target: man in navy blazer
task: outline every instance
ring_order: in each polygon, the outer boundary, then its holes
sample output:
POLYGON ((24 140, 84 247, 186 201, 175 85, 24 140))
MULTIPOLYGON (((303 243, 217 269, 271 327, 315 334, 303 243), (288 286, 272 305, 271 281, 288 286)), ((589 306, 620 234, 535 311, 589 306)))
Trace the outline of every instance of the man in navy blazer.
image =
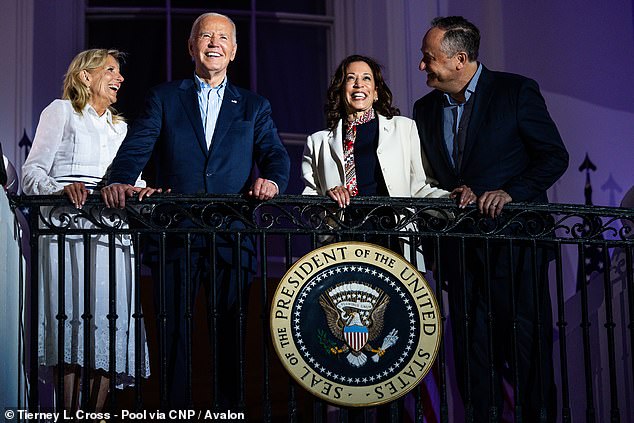
MULTIPOLYGON (((126 199, 139 191, 131 185, 154 153, 157 185, 175 193, 192 194, 226 194, 243 193, 259 200, 267 200, 284 191, 289 179, 290 161, 272 120, 270 104, 265 98, 231 84, 226 76, 228 64, 234 60, 237 48, 235 23, 225 15, 207 13, 198 17, 192 27, 188 44, 190 54, 195 64, 195 73, 191 79, 170 82, 157 86, 150 91, 144 111, 131 127, 111 166, 108 186, 102 190, 102 196, 108 207, 124 207, 126 199), (251 181, 254 164, 258 167, 260 177, 251 181)), ((239 374, 237 368, 237 323, 242 319, 237 306, 238 282, 245 293, 255 266, 255 250, 251 237, 243 236, 239 261, 234 238, 219 234, 212 243, 206 235, 193 235, 188 270, 183 238, 169 238, 164 269, 158 268, 157 245, 144 251, 144 261, 150 261, 155 281, 164 270, 167 325, 165 339, 167 367, 167 399, 172 408, 191 405, 191 382, 186 364, 188 322, 186 315, 186 305, 192 306, 199 285, 206 284, 209 292, 215 292, 215 299, 208 298, 208 307, 214 306, 216 338, 221 343, 216 352, 219 365, 215 376, 223 383, 219 401, 222 406, 236 406, 239 374), (189 274, 193 282, 192 295, 187 299, 185 285, 189 274), (211 264, 209 251, 215 246, 215 258, 211 264), (208 286, 210 280, 215 280, 215 290, 208 286)))
MULTIPOLYGON (((530 202, 547 202, 546 190, 564 173, 568 164, 568 155, 556 126, 550 116, 536 82, 519 75, 490 71, 477 61, 480 37, 478 28, 462 17, 435 18, 422 43, 420 70, 427 73, 427 85, 436 89, 414 103, 414 116, 429 169, 427 174, 436 179, 439 187, 449 191, 466 183, 479 196, 478 205, 480 212, 491 218, 498 217, 504 206, 511 201, 530 202)), ((522 406, 525 421, 554 421, 556 404, 552 357, 552 319, 547 277, 548 256, 541 248, 536 252, 537 274, 533 273, 530 248, 514 246, 512 269, 509 254, 511 249, 498 246, 491 251, 491 307, 494 316, 493 351, 489 350, 486 284, 483 248, 467 248, 465 275, 459 274, 460 266, 440 261, 448 286, 458 380, 467 413, 473 412, 474 421, 488 421, 492 414, 495 421, 502 413, 502 376, 506 368, 517 369, 518 378, 510 377, 518 392, 517 404, 522 406), (518 358, 514 364, 510 274, 513 274, 517 302, 516 306, 518 358)), ((457 243, 446 242, 447 247, 456 249, 457 243)), ((445 255, 455 256, 455 251, 444 251, 445 255)))

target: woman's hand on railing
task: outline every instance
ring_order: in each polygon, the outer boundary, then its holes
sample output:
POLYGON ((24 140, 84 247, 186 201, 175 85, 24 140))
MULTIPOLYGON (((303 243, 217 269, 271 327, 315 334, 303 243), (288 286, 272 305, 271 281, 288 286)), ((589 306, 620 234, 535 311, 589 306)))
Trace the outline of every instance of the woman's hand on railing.
POLYGON ((328 196, 337 202, 340 208, 344 208, 350 204, 350 199, 351 195, 347 188, 343 186, 337 186, 330 188, 327 192, 328 196))
POLYGON ((68 185, 64 186, 63 191, 64 195, 66 195, 77 209, 81 209, 85 203, 87 197, 89 193, 85 186, 83 182, 75 182, 68 185))
POLYGON ((463 185, 451 191, 450 198, 458 198, 458 202, 459 208, 464 208, 468 205, 475 203, 477 198, 470 188, 465 185, 463 185))

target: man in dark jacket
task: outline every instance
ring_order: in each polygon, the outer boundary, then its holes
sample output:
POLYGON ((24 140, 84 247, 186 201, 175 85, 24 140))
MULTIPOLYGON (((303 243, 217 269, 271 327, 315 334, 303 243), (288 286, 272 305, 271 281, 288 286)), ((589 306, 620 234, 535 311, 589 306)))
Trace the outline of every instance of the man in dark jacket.
MULTIPOLYGON (((414 114, 430 176, 438 181, 438 186, 449 191, 465 183, 477 194, 479 211, 490 218, 497 218, 508 202, 547 202, 546 190, 564 173, 568 164, 568 155, 556 126, 550 116, 536 82, 519 75, 490 71, 477 61, 480 37, 478 28, 461 16, 435 18, 422 43, 420 70, 427 73, 427 85, 436 89, 414 103, 414 114)), ((502 413, 502 378, 505 367, 516 371, 509 382, 514 384, 519 395, 516 399, 527 421, 554 421, 556 402, 552 358, 552 319, 547 277, 548 257, 542 249, 534 250, 518 243, 512 249, 498 246, 492 249, 488 264, 482 248, 468 248, 465 257, 465 273, 460 273, 460 265, 447 266, 447 260, 439 260, 444 277, 448 282, 455 357, 460 390, 468 413, 473 412, 474 422, 484 422, 502 413), (489 333, 488 309, 493 313, 492 333, 489 333), (491 270, 489 279, 484 276, 487 263, 491 270), (513 339, 517 348, 517 364, 514 358, 513 339), (535 273, 532 264, 533 256, 537 264, 535 273), (510 300, 514 288, 516 301, 510 300), (515 317, 517 331, 512 330, 515 317), (513 252, 512 265, 509 252, 513 252)))
MULTIPOLYGON (((150 90, 144 111, 131 127, 112 164, 108 185, 101 191, 104 200, 109 207, 125 207, 125 199, 140 190, 131 185, 154 153, 157 185, 179 194, 244 194, 260 200, 271 199, 286 189, 289 177, 290 161, 271 116, 271 106, 265 98, 234 85, 228 80, 227 69, 237 52, 236 30, 234 22, 226 16, 215 13, 204 13, 193 23, 188 43, 189 53, 195 65, 192 78, 165 83, 150 90), (261 175, 254 180, 250 177, 256 164, 261 175)), ((165 298, 156 298, 157 305, 165 303, 166 324, 164 344, 168 386, 167 399, 172 408, 185 408, 191 404, 191 380, 187 362, 191 339, 191 311, 198 287, 213 280, 216 287, 208 287, 208 316, 215 315, 216 362, 216 377, 222 384, 222 389, 217 389, 221 407, 236 407, 239 396, 236 387, 242 382, 238 367, 240 340, 237 333, 244 311, 237 306, 247 298, 246 292, 255 268, 256 253, 253 237, 243 236, 239 248, 234 235, 219 235, 212 241, 208 235, 194 234, 191 239, 191 254, 187 258, 184 239, 168 239, 164 266, 159 266, 158 241, 144 251, 144 260, 149 261, 157 287, 162 271, 165 282, 165 298), (189 295, 186 286, 191 278, 194 284, 189 295), (213 261, 208 251, 214 251, 213 261)), ((233 222, 232 228, 239 229, 242 222, 233 222)), ((187 226, 187 220, 180 225, 187 226)))

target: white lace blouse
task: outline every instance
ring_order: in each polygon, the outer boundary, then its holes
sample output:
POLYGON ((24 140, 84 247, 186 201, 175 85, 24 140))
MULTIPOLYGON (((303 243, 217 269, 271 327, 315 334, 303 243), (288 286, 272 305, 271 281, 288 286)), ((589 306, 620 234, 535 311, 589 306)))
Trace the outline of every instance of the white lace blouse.
MULTIPOLYGON (((22 187, 24 193, 44 195, 58 193, 67 185, 73 182, 84 182, 87 188, 92 190, 105 181, 107 170, 115 156, 127 132, 127 124, 123 122, 113 123, 111 112, 108 110, 100 117, 91 105, 86 105, 81 114, 74 111, 69 100, 55 100, 42 111, 31 150, 22 168, 22 187)), ((145 186, 145 182, 138 180, 136 186, 145 186)))

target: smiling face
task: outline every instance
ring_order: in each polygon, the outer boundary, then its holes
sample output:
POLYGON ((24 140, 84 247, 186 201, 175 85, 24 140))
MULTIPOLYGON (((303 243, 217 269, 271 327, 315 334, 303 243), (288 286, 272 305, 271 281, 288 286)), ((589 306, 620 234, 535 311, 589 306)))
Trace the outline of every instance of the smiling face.
POLYGON ((348 115, 357 115, 370 109, 378 97, 378 94, 375 83, 375 78, 369 65, 362 61, 349 63, 346 70, 344 87, 346 111, 348 115))
POLYGON ((229 63, 234 60, 237 48, 233 26, 229 20, 221 16, 207 16, 201 20, 197 26, 192 32, 192 36, 189 40, 189 52, 195 63, 197 75, 204 80, 214 86, 218 85, 224 79, 229 63))
POLYGON ((421 49, 423 56, 419 66, 420 70, 426 72, 427 78, 426 82, 428 86, 451 94, 462 88, 457 81, 458 77, 457 70, 459 63, 457 56, 448 57, 441 49, 441 44, 446 31, 436 27, 428 31, 423 40, 421 49))
POLYGON ((90 88, 90 97, 89 102, 100 115, 109 107, 117 101, 117 95, 124 79, 120 72, 119 62, 113 56, 108 55, 104 65, 93 69, 84 71, 84 83, 90 88))

